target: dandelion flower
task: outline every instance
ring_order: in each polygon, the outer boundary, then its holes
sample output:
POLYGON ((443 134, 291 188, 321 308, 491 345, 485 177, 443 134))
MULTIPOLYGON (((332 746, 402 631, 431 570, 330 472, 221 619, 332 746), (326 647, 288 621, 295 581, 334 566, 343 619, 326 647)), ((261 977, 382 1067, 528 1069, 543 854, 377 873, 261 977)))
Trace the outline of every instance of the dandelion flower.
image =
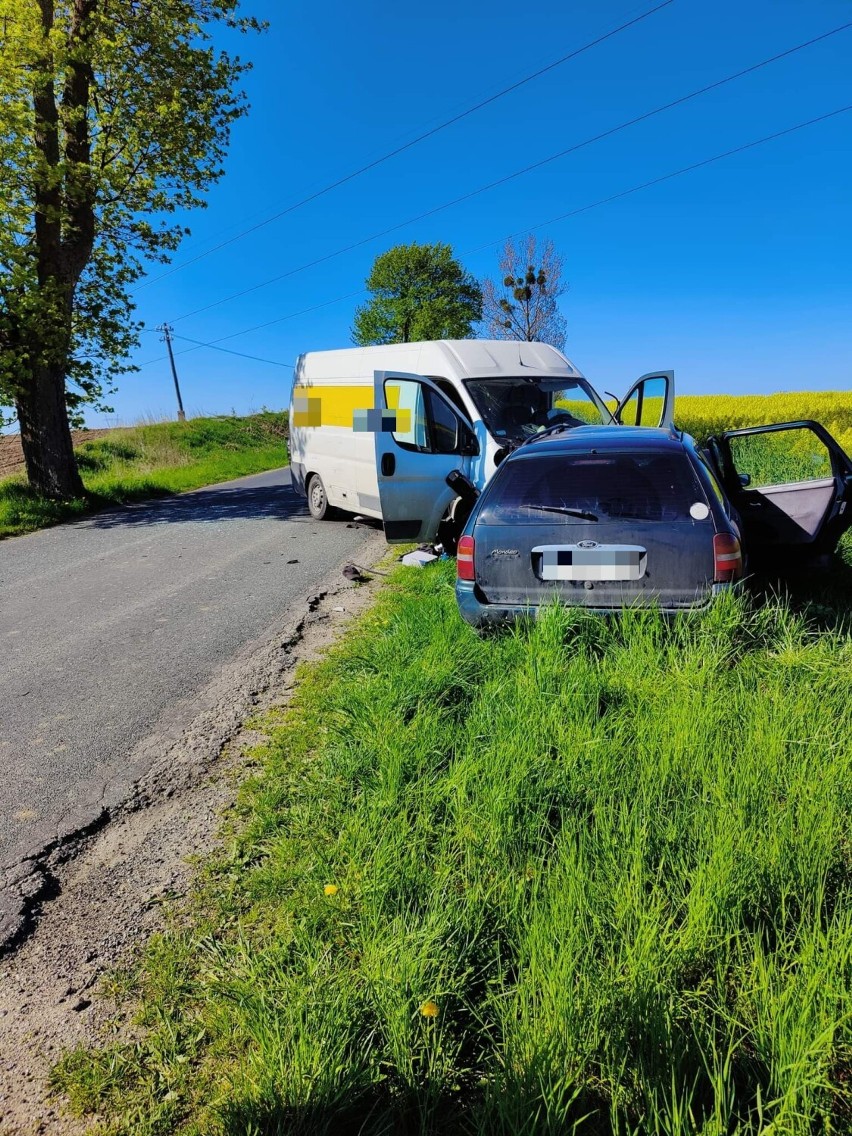
POLYGON ((439 1013, 439 1008, 436 1002, 432 1000, 426 1000, 420 1007, 420 1011, 421 1015, 427 1018, 436 1018, 439 1013))
POLYGON ((339 890, 337 885, 333 884, 326 884, 324 887, 324 894, 327 896, 332 896, 336 895, 339 890))

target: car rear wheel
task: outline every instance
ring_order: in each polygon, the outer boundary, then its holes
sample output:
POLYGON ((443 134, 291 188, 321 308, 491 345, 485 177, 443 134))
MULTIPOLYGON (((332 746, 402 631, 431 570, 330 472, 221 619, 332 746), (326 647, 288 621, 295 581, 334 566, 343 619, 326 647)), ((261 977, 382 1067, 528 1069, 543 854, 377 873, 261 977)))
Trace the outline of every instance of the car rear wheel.
POLYGON ((309 479, 307 486, 307 497, 309 512, 314 519, 321 520, 331 516, 332 510, 328 503, 325 487, 319 475, 313 474, 309 479))

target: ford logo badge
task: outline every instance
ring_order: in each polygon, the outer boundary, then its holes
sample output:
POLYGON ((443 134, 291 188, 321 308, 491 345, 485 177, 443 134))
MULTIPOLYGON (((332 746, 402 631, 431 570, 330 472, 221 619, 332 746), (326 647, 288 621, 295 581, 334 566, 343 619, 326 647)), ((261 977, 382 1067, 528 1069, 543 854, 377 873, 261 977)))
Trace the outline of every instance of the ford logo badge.
POLYGON ((583 540, 578 543, 577 547, 581 549, 592 549, 600 547, 597 541, 591 540, 583 540))

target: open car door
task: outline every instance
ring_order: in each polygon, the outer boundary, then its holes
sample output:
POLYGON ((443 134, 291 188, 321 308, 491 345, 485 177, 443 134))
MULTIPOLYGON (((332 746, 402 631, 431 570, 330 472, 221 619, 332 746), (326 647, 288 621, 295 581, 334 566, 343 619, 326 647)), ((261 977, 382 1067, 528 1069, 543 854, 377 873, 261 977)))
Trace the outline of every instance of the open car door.
POLYGON ((421 375, 390 371, 376 371, 374 375, 375 393, 375 447, 379 494, 386 537, 389 543, 433 541, 439 524, 455 494, 446 484, 446 476, 456 469, 469 476, 472 459, 479 454, 479 445, 472 426, 430 380, 421 375))
POLYGON ((671 428, 673 424, 674 404, 674 371, 649 372, 638 380, 619 404, 614 414, 616 421, 622 425, 671 428))
POLYGON ((852 521, 852 461, 827 430, 815 421, 804 420, 729 431, 708 440, 708 447, 728 495, 740 514, 745 542, 750 555, 758 558, 771 551, 802 556, 817 556, 832 552, 852 521))

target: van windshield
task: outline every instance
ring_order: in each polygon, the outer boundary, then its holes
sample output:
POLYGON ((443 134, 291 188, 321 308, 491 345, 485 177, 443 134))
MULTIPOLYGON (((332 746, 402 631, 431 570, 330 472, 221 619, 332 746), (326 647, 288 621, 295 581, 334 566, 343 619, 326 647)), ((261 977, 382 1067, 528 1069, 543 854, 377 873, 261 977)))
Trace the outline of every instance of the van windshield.
POLYGON ((610 419, 606 410, 593 395, 589 386, 582 380, 553 379, 517 376, 466 380, 465 385, 490 434, 497 439, 521 442, 552 425, 599 425, 608 423, 610 419))

